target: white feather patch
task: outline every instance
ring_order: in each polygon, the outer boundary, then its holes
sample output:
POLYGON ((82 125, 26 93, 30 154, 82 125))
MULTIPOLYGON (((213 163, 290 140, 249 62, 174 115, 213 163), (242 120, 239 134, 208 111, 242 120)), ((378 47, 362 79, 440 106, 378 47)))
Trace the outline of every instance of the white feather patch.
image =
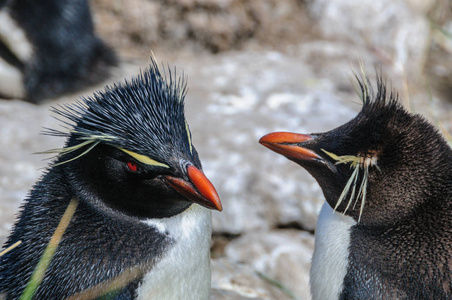
POLYGON ((24 63, 30 59, 33 54, 33 49, 32 45, 27 38, 25 33, 21 27, 17 24, 15 20, 10 17, 8 9, 3 9, 0 13, 0 38, 9 49, 18 59, 24 63))
POLYGON ((310 277, 311 291, 313 300, 334 300, 338 298, 342 290, 342 286, 344 278, 347 272, 350 238, 350 228, 357 223, 352 218, 336 212, 325 202, 322 207, 316 227, 315 248, 313 256, 310 277))
MULTIPOLYGON (((25 87, 23 79, 23 75, 21 71, 8 63, 0 57, 0 90, 2 95, 11 98, 16 98, 23 99, 26 95, 25 87)), ((0 27, 2 26, 0 23, 0 27)))
POLYGON ((159 219, 148 219, 145 223, 156 228, 163 233, 164 231, 175 240, 175 245, 172 246, 164 256, 152 269, 144 278, 142 283, 138 290, 138 299, 145 300, 153 299, 164 300, 177 300, 181 299, 188 300, 200 300, 209 299, 211 284, 210 261, 211 219, 211 211, 196 204, 193 204, 189 209, 178 215, 169 218, 159 219))

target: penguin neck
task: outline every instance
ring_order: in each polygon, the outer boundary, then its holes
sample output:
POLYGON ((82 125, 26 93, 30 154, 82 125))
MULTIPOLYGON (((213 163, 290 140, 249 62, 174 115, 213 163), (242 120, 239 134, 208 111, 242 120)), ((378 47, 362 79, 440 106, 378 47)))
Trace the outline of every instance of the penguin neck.
POLYGON ((137 293, 139 299, 149 299, 150 295, 156 299, 208 299, 211 285, 210 264, 211 217, 211 211, 193 203, 188 210, 172 217, 159 219, 148 219, 142 222, 148 225, 155 228, 160 232, 167 235, 174 241, 168 250, 156 264, 144 277, 137 293), (190 289, 190 296, 185 292, 190 289))
POLYGON ((353 218, 334 211, 328 203, 324 203, 321 209, 316 227, 315 240, 315 248, 312 260, 310 275, 310 279, 311 293, 314 300, 327 299, 338 299, 343 287, 343 282, 347 271, 349 252, 351 228, 357 223, 353 218))

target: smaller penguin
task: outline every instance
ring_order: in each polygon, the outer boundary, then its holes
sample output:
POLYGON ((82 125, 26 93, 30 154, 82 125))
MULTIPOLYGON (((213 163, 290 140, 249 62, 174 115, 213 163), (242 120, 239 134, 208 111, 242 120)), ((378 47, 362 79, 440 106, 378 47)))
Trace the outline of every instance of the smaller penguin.
POLYGON ((68 137, 67 143, 28 196, 4 248, 21 241, 19 245, 0 257, 0 293, 4 293, 7 299, 19 299, 42 257, 67 208, 77 202, 76 209, 45 271, 45 276, 36 291, 34 299, 90 299, 103 296, 112 299, 184 299, 191 300, 208 299, 211 285, 210 265, 211 209, 221 211, 222 204, 214 187, 204 174, 184 113, 185 82, 183 78, 176 79, 169 69, 169 81, 163 76, 153 59, 149 69, 131 81, 98 92, 92 97, 55 110, 65 124, 72 126, 67 133, 50 129, 49 134, 68 137))
POLYGON ((311 290, 314 300, 353 299, 452 299, 452 150, 437 130, 420 115, 408 113, 400 104, 394 91, 388 94, 381 76, 377 81, 378 90, 375 96, 367 77, 358 80, 364 107, 354 119, 339 127, 325 133, 301 134, 282 132, 269 133, 260 139, 261 144, 295 162, 307 170, 318 182, 326 199, 317 222, 315 247, 311 270, 311 290))
POLYGON ((114 51, 104 44, 95 34, 91 14, 87 0, 45 0, 41 1, 25 0, 11 0, 0 3, 0 96, 8 98, 17 98, 36 103, 45 98, 55 97, 61 94, 76 91, 87 85, 95 84, 103 80, 108 76, 111 67, 117 65, 117 59, 114 51))

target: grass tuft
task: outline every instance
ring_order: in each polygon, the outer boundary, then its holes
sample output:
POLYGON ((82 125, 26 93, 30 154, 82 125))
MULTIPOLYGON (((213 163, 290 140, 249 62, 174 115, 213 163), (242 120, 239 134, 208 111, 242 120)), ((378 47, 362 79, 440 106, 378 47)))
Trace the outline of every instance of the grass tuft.
POLYGON ((295 296, 295 295, 290 289, 280 282, 276 280, 269 277, 263 273, 258 271, 256 271, 256 274, 263 280, 274 286, 290 297, 290 299, 295 300, 301 300, 295 296))

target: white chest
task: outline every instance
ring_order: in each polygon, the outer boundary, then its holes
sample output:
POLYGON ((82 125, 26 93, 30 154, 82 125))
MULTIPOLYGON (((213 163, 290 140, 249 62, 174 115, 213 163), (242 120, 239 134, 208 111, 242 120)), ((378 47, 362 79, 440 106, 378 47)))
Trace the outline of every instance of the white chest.
POLYGON ((188 210, 176 216, 160 220, 152 220, 146 221, 147 224, 156 226, 160 231, 168 231, 170 236, 174 238, 175 243, 172 247, 144 278, 142 283, 138 290, 138 299, 143 300, 157 299, 160 300, 168 300, 172 299, 177 300, 183 299, 190 300, 198 300, 209 299, 211 283, 210 264, 211 217, 210 211, 194 203, 188 210))
POLYGON ((314 300, 331 300, 338 299, 340 293, 342 289, 342 283, 347 271, 348 257, 348 250, 350 242, 350 228, 357 223, 352 218, 333 211, 333 209, 325 202, 321 209, 318 221, 316 227, 315 248, 312 261, 310 276, 311 292, 314 300))

